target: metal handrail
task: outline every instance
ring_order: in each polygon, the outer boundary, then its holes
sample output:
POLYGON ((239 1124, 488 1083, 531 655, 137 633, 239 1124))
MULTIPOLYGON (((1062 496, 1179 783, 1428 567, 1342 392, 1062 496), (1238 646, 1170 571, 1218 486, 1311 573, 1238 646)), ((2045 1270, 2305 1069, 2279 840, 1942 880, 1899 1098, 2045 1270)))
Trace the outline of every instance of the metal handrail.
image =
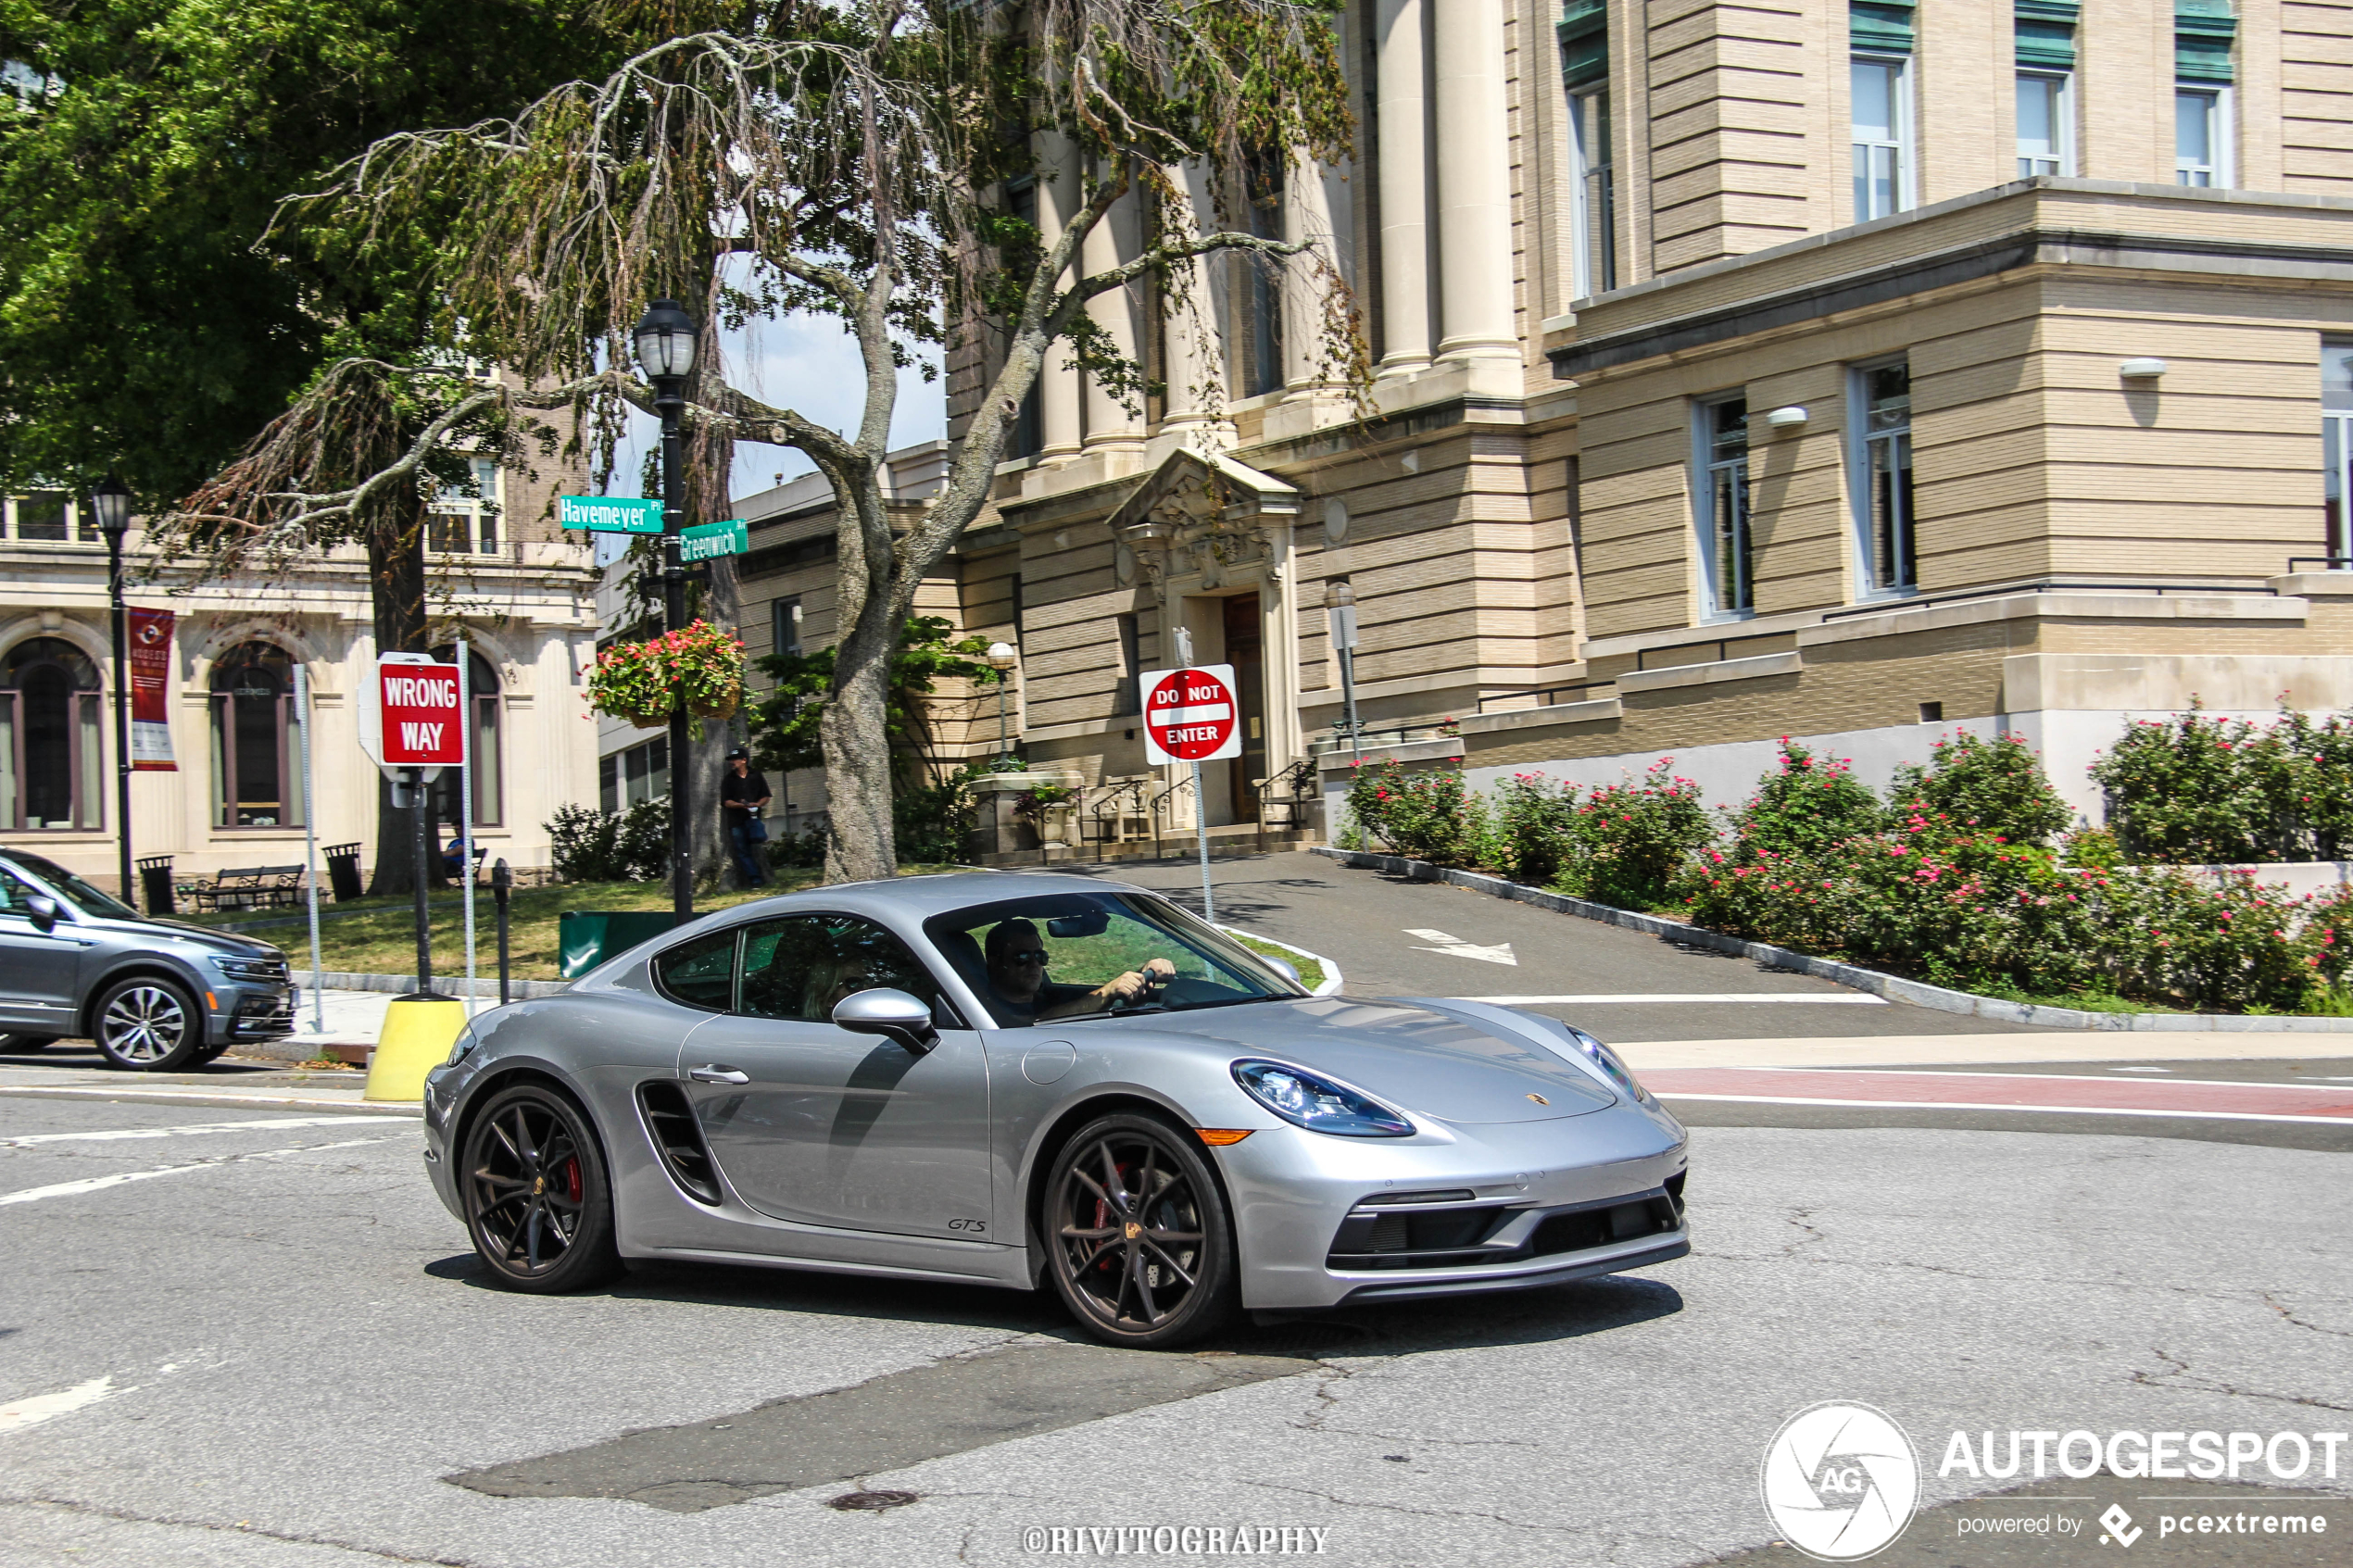
POLYGON ((1155 857, 1159 856, 1162 839, 1160 823, 1163 814, 1170 816, 1173 823, 1173 808, 1165 804, 1177 791, 1191 787, 1192 779, 1189 773, 1178 774, 1175 782, 1153 797, 1151 803, 1155 857))
POLYGON ((1856 616, 1975 598, 2055 590, 2145 592, 2162 596, 2169 592, 2200 594, 2231 593, 2259 594, 2277 596, 2277 591, 2267 584, 2199 583, 2180 582, 2085 581, 2057 579, 1995 584, 1929 595, 1881 599, 1824 611, 1823 621, 1856 616))
POLYGON ((2288 570, 2292 574, 2297 566, 2309 562, 2321 562, 2324 571, 2353 571, 2353 556, 2320 556, 2316 557, 2295 557, 2288 559, 2288 570))
MULTIPOLYGON (((1122 795, 1130 797, 1139 814, 1144 810, 1144 779, 1129 779, 1095 785, 1103 793, 1091 807, 1084 808, 1082 818, 1082 834, 1084 816, 1093 816, 1097 824, 1098 860, 1105 859, 1104 847, 1112 841, 1118 812, 1117 806, 1122 795)), ((1085 793, 1082 789, 1082 807, 1085 793)))

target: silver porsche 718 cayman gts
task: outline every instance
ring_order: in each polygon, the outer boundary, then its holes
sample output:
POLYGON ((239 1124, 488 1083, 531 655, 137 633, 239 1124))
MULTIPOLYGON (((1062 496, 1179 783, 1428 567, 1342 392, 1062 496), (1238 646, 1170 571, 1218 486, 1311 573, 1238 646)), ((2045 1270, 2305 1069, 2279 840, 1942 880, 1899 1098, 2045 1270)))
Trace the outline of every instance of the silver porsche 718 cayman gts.
POLYGON ((1156 1348, 1195 1339, 1239 1310, 1288 1312, 1372 1300, 1519 1289, 1643 1266, 1685 1255, 1686 1133, 1600 1041, 1558 1021, 1476 1001, 1311 997, 1291 972, 1150 891, 1069 875, 976 872, 831 886, 725 909, 615 957, 561 994, 480 1014, 425 1084, 426 1158, 434 1185, 501 1285, 555 1292, 610 1279, 631 1258, 755 1263, 1056 1291, 1085 1329, 1114 1345, 1156 1348))

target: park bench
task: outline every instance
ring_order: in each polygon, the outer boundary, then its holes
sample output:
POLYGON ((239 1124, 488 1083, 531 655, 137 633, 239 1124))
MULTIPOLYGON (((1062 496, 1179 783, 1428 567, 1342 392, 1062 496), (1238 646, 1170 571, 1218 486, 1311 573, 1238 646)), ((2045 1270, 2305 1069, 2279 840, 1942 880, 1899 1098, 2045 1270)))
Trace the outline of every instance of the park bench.
POLYGON ((208 882, 199 882, 188 889, 192 904, 201 912, 291 906, 299 900, 303 885, 304 868, 299 864, 293 865, 221 870, 208 882))

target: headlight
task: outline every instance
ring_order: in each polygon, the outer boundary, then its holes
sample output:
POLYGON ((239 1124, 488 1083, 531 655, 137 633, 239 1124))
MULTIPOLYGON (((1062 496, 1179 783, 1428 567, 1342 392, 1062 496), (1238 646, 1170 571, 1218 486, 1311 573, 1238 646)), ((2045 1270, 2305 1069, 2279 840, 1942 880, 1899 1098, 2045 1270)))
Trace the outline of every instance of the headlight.
POLYGON ((1350 1136, 1404 1136, 1415 1131, 1406 1117, 1362 1095, 1302 1069, 1272 1061, 1245 1060, 1234 1062, 1231 1070, 1236 1082, 1255 1099, 1287 1121, 1312 1131, 1350 1136))
POLYGON ((284 982, 288 977, 288 972, 283 960, 213 957, 212 963, 226 976, 236 979, 271 982, 284 982))
POLYGON ((1568 1031, 1587 1057, 1616 1085, 1639 1103, 1654 1103, 1649 1092, 1642 1086, 1629 1069, 1611 1048, 1594 1037, 1573 1026, 1568 1026, 1568 1031))

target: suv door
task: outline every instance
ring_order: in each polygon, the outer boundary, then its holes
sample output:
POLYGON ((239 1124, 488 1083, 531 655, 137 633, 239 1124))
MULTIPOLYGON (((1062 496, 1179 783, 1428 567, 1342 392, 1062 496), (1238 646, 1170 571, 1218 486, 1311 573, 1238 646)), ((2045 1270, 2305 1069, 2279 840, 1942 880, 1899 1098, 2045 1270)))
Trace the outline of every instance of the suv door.
POLYGON ((61 899, 59 920, 52 934, 40 933, 31 922, 27 902, 41 890, 0 866, 0 1029, 29 1034, 70 1035, 77 1031, 78 980, 82 952, 94 940, 81 933, 61 899))
POLYGON ((712 1157, 745 1203, 775 1218, 837 1228, 986 1241, 992 1205, 988 1078, 978 1035, 950 1017, 933 1049, 919 1055, 892 1039, 839 1029, 829 1021, 834 1004, 855 990, 882 985, 910 992, 942 1010, 935 980, 899 938, 870 921, 848 915, 807 914, 761 921, 744 927, 737 984, 729 1014, 704 1022, 686 1042, 678 1063, 712 1157))

